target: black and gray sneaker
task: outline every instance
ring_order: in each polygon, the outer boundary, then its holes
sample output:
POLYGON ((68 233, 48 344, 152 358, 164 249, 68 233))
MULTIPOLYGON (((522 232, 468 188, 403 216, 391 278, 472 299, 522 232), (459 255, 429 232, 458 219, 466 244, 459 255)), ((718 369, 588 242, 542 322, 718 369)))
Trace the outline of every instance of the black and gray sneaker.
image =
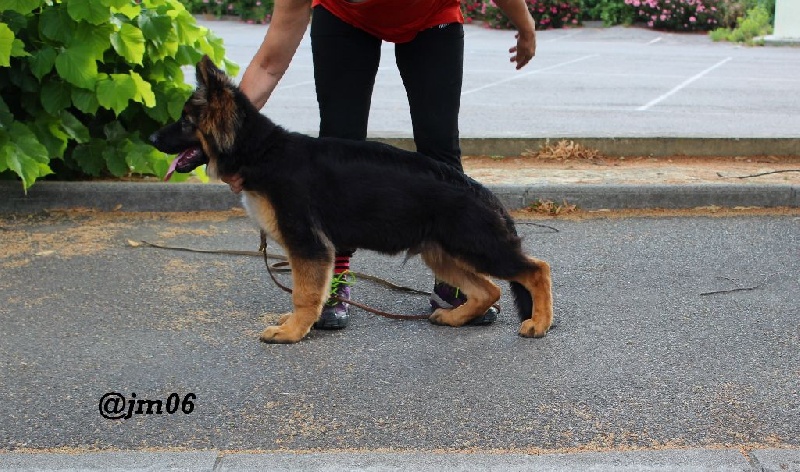
MULTIPOLYGON (((467 300, 466 295, 458 288, 441 281, 436 281, 430 299, 431 308, 435 310, 439 308, 450 309, 460 306, 467 300)), ((499 312, 496 307, 492 306, 481 316, 472 320, 468 325, 476 326, 487 325, 496 321, 499 312)))
POLYGON ((323 307, 321 315, 314 325, 315 329, 331 330, 342 329, 348 325, 350 317, 349 312, 350 304, 332 297, 335 295, 344 300, 350 300, 351 287, 355 281, 353 276, 348 270, 340 274, 335 274, 332 280, 331 287, 331 297, 323 307))

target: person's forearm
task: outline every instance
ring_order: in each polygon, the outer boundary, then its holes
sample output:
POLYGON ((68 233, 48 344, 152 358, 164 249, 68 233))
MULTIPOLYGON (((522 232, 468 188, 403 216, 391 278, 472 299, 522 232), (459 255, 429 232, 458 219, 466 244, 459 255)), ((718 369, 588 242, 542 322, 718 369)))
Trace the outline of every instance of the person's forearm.
POLYGON ((262 108, 265 104, 288 68, 309 23, 311 0, 277 0, 275 3, 272 21, 259 49, 247 67, 239 85, 241 89, 257 108, 262 108))

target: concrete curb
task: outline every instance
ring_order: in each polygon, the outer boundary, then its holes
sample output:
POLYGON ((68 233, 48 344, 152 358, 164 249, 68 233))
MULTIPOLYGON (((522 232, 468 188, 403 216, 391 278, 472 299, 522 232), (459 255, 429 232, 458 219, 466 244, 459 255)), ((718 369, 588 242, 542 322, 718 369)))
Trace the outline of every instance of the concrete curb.
MULTIPOLYGON (((568 202, 586 210, 607 209, 642 209, 649 208, 680 209, 710 206, 729 207, 753 206, 760 207, 800 207, 800 185, 739 185, 731 184, 709 185, 612 185, 576 184, 572 185, 538 185, 526 186, 502 185, 489 187, 510 210, 524 208, 538 201, 568 202)), ((225 184, 100 182, 39 182, 24 195, 18 182, 0 182, 0 214, 27 214, 48 210, 82 208, 103 211, 183 212, 190 211, 221 211, 241 207, 240 198, 231 193, 225 184)))
MULTIPOLYGON (((750 206, 769 207, 800 207, 800 188, 796 185, 617 185, 575 184, 545 185, 500 185, 490 186, 509 209, 523 208, 539 200, 565 201, 585 209, 634 209, 651 208, 680 209, 714 205, 722 207, 750 206)), ((217 211, 240 207, 239 197, 233 195, 224 184, 168 184, 157 182, 37 182, 25 196, 18 182, 0 182, 0 213, 31 213, 53 209, 83 208, 104 211, 217 211)), ((568 139, 611 156, 669 156, 682 155, 702 157, 719 156, 800 156, 800 138, 671 138, 663 137, 641 138, 461 138, 462 151, 467 155, 515 156, 529 149, 535 150, 546 144, 568 139)), ((405 137, 373 138, 406 149, 414 148, 413 139, 405 137)))
POLYGON ((686 449, 678 450, 552 454, 516 454, 399 452, 395 453, 369 452, 291 453, 245 453, 223 454, 216 451, 176 452, 93 452, 80 454, 36 453, 12 453, 0 454, 0 470, 33 471, 54 470, 139 470, 246 471, 265 470, 282 471, 301 470, 310 471, 355 470, 386 471, 392 470, 417 471, 437 470, 446 471, 488 470, 519 471, 527 470, 550 471, 630 471, 637 470, 660 471, 763 471, 800 470, 800 450, 768 449, 750 451, 747 456, 737 449, 686 449))
POLYGON ((540 200, 558 203, 566 202, 587 210, 610 209, 685 209, 709 206, 717 206, 727 208, 748 206, 761 207, 800 207, 800 186, 790 185, 769 185, 747 186, 731 184, 709 185, 615 185, 578 184, 576 185, 548 185, 524 187, 512 186, 495 186, 490 188, 509 209, 518 209, 526 207, 540 200))
MULTIPOLYGON (((590 149, 596 149, 606 156, 646 156, 653 157, 676 156, 711 157, 720 156, 800 156, 800 138, 676 138, 672 137, 608 138, 575 137, 531 138, 482 137, 472 138, 461 137, 460 142, 463 154, 467 156, 517 156, 527 150, 537 150, 546 144, 554 144, 563 140, 576 142, 590 149)), ((413 138, 403 137, 377 137, 372 139, 390 144, 405 149, 414 149, 413 138)))

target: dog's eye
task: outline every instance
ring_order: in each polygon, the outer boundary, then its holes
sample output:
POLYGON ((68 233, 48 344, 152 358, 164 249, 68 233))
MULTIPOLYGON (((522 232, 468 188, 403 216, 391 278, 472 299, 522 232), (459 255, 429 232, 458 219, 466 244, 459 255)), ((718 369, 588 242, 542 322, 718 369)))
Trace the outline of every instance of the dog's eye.
POLYGON ((182 125, 182 131, 185 132, 190 132, 194 131, 195 127, 195 125, 185 118, 184 117, 181 121, 182 125))

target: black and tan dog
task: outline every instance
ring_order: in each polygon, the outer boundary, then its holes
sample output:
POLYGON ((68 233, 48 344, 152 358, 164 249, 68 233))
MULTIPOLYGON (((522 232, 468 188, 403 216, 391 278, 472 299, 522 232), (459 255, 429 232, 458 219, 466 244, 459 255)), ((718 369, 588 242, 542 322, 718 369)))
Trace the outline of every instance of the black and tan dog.
POLYGON ((180 153, 168 171, 188 172, 207 162, 209 176, 238 174, 243 178, 244 204, 250 217, 286 250, 293 270, 293 312, 283 317, 279 325, 266 328, 260 337, 265 342, 292 343, 303 339, 318 318, 327 297, 333 269, 335 248, 361 248, 387 253, 407 252, 420 255, 438 278, 462 289, 468 301, 455 309, 438 309, 429 317, 432 323, 459 327, 482 314, 500 298, 500 289, 488 277, 509 280, 521 322, 519 333, 526 337, 543 337, 553 323, 550 270, 547 263, 523 255, 513 220, 491 192, 459 171, 422 155, 378 143, 311 137, 286 131, 261 114, 221 70, 205 57, 196 68, 198 87, 184 107, 181 119, 151 135, 151 143, 164 153, 180 153))

